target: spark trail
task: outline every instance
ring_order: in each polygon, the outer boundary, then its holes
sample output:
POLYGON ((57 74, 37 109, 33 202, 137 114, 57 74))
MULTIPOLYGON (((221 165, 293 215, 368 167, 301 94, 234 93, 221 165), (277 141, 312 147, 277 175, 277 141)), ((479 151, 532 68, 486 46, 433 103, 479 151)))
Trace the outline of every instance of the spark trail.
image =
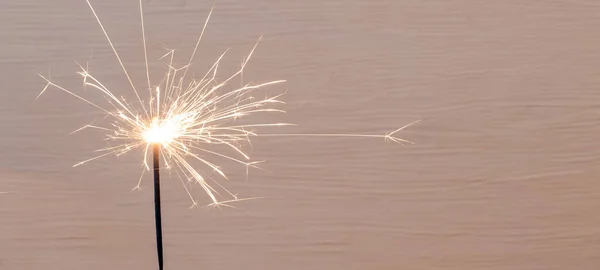
MULTIPOLYGON (((243 145, 250 142, 251 137, 273 136, 328 137, 341 137, 379 138, 398 143, 412 143, 395 135, 412 123, 385 135, 361 134, 263 134, 254 130, 269 127, 279 127, 293 125, 289 123, 253 123, 239 124, 239 119, 252 119, 252 116, 263 113, 281 113, 285 111, 279 107, 285 103, 279 99, 283 94, 272 95, 265 98, 258 98, 258 92, 268 86, 280 84, 286 80, 277 80, 256 84, 246 84, 239 87, 231 87, 232 80, 241 76, 257 46, 257 42, 242 63, 241 68, 221 81, 216 80, 220 63, 227 51, 220 55, 210 69, 199 79, 187 76, 214 9, 214 4, 209 13, 187 64, 176 68, 173 63, 175 51, 171 50, 160 59, 167 59, 167 70, 157 85, 153 85, 149 70, 144 23, 144 14, 141 0, 139 4, 142 38, 148 94, 149 98, 145 101, 133 82, 103 24, 89 0, 86 0, 136 98, 136 102, 131 102, 111 91, 107 85, 91 74, 81 64, 79 73, 85 87, 99 92, 107 99, 104 104, 97 103, 53 82, 49 76, 38 75, 46 81, 46 85, 36 99, 52 87, 62 91, 107 115, 105 124, 90 124, 76 130, 94 129, 105 133, 109 147, 96 150, 98 155, 75 164, 77 166, 112 154, 121 155, 137 150, 143 153, 142 162, 146 172, 153 169, 147 164, 154 151, 161 158, 165 168, 175 170, 194 206, 198 204, 185 183, 191 181, 200 185, 215 206, 241 200, 237 196, 226 189, 217 181, 210 179, 200 172, 205 170, 214 171, 224 179, 228 179, 226 174, 212 158, 232 161, 249 168, 257 168, 258 161, 254 161, 244 152, 243 145), (159 146, 156 152, 154 146, 159 146)), ((140 188, 140 183, 143 177, 143 173, 136 187, 140 188)))

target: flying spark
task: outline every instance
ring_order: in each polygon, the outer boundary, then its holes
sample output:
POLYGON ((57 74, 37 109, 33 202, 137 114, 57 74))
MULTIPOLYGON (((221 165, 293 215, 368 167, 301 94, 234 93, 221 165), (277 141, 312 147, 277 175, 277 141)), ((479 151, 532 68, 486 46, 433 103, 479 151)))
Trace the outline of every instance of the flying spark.
MULTIPOLYGON (((107 115, 110 121, 104 125, 89 124, 75 131, 86 129, 95 129, 104 132, 110 146, 99 150, 99 155, 75 164, 77 166, 93 160, 113 154, 120 155, 136 150, 143 152, 143 164, 147 171, 151 169, 147 161, 154 145, 160 145, 160 155, 166 167, 175 170, 194 205, 198 205, 187 186, 186 181, 195 182, 200 185, 212 201, 211 205, 225 205, 230 202, 242 200, 215 181, 200 173, 192 163, 215 172, 227 180, 225 172, 212 160, 204 156, 210 156, 229 160, 245 166, 256 168, 259 161, 252 161, 243 149, 243 142, 250 143, 250 137, 259 136, 304 136, 381 138, 398 143, 412 143, 395 135, 410 124, 384 135, 356 134, 265 134, 257 133, 254 129, 292 125, 288 123, 257 123, 239 124, 239 119, 249 119, 255 114, 285 112, 277 106, 284 104, 280 99, 282 94, 257 99, 257 91, 267 86, 283 83, 284 79, 257 84, 247 84, 230 90, 231 81, 241 76, 258 43, 256 43, 237 71, 222 81, 217 81, 217 73, 220 62, 227 51, 222 54, 202 78, 196 79, 186 75, 191 65, 214 8, 211 8, 187 65, 175 69, 173 62, 175 52, 172 50, 162 57, 168 59, 167 70, 158 85, 152 85, 149 73, 142 1, 139 5, 148 94, 149 98, 145 102, 134 84, 113 43, 90 2, 86 0, 97 22, 100 27, 135 95, 136 101, 132 102, 118 96, 97 78, 93 76, 81 64, 78 74, 82 77, 84 86, 100 92, 106 99, 107 103, 102 105, 55 83, 49 77, 39 74, 47 83, 37 98, 51 87, 61 90, 99 110, 107 115)), ((140 188, 141 176, 136 188, 140 188)))

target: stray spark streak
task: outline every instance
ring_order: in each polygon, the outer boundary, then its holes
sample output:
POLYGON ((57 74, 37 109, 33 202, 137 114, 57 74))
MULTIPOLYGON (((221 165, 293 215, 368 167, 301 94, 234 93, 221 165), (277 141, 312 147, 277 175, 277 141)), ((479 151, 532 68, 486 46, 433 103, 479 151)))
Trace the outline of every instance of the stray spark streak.
MULTIPOLYGON (((227 179, 226 175, 215 162, 204 157, 209 156, 230 160, 248 167, 256 167, 257 161, 251 161, 249 156, 242 150, 242 142, 249 142, 251 136, 306 136, 382 138, 398 143, 411 143, 395 136, 396 133, 407 127, 412 123, 385 135, 355 134, 258 134, 254 130, 263 127, 292 125, 287 123, 249 123, 241 124, 236 120, 261 113, 285 112, 276 106, 284 103, 279 100, 281 94, 258 99, 256 91, 266 86, 283 83, 284 79, 257 84, 248 84, 232 89, 228 87, 233 79, 240 77, 257 46, 257 42, 241 65, 240 69, 222 81, 217 80, 218 65, 227 51, 222 54, 202 78, 197 79, 186 76, 191 65, 213 10, 211 8, 187 65, 177 68, 172 65, 175 53, 172 49, 160 59, 168 59, 167 70, 158 85, 153 85, 149 74, 143 11, 141 0, 139 5, 148 94, 149 98, 144 102, 135 86, 108 34, 90 2, 86 0, 94 16, 114 54, 137 100, 133 102, 128 101, 112 92, 105 84, 91 74, 81 65, 78 73, 83 79, 84 86, 91 88, 103 94, 107 101, 103 106, 53 82, 49 76, 40 75, 47 83, 38 98, 50 87, 61 90, 99 110, 107 115, 110 122, 103 125, 88 124, 74 132, 86 129, 95 129, 105 132, 109 147, 97 150, 99 155, 75 164, 74 167, 111 154, 121 155, 139 149, 143 151, 143 166, 150 171, 147 161, 154 145, 160 145, 160 153, 167 169, 175 169, 194 205, 198 205, 186 185, 186 181, 198 183, 212 200, 212 205, 220 205, 240 199, 217 182, 201 174, 191 162, 197 163, 227 179), (222 202, 217 196, 224 196, 218 191, 223 191, 230 197, 222 202)), ((140 188, 141 176, 136 188, 140 188)))

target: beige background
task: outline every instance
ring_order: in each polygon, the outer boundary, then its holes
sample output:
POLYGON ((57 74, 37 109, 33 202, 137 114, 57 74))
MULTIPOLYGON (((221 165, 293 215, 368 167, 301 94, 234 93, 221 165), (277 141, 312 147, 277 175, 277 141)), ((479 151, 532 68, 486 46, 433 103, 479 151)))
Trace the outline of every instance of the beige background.
MULTIPOLYGON (((240 209, 188 209, 190 202, 177 178, 163 180, 163 213, 167 269, 578 269, 600 268, 599 166, 600 78, 600 4, 590 0, 496 1, 456 0, 307 1, 219 0, 194 69, 201 73, 227 46, 233 49, 225 62, 236 66, 260 35, 265 36, 244 78, 251 80, 287 79, 289 83, 272 91, 286 91, 287 112, 281 119, 301 126, 278 130, 284 132, 384 133, 417 119, 423 120, 402 135, 418 144, 404 147, 377 140, 277 137, 256 139, 250 152, 256 160, 267 160, 264 171, 252 171, 247 182, 243 167, 226 167, 232 180, 224 185, 243 196, 262 196, 270 198, 239 203, 240 209)), ((99 133, 66 134, 100 116, 96 111, 58 91, 51 91, 32 104, 44 83, 34 72, 49 73, 61 84, 82 91, 75 61, 84 63, 91 57, 90 70, 116 89, 129 87, 84 0, 14 0, 0 2, 0 191, 10 192, 0 195, 0 269, 154 269, 156 264, 150 175, 146 176, 143 192, 131 192, 139 176, 139 154, 106 158, 74 169, 70 166, 91 155, 92 150, 104 146, 99 133)), ((145 1, 149 54, 153 60, 163 54, 163 47, 180 49, 180 56, 188 56, 210 6, 210 1, 145 1)), ((137 1, 94 1, 98 12, 138 85, 145 83, 137 1)), ((153 72, 160 75, 164 66, 154 65, 153 72)), ((206 201, 197 187, 194 194, 206 201)))

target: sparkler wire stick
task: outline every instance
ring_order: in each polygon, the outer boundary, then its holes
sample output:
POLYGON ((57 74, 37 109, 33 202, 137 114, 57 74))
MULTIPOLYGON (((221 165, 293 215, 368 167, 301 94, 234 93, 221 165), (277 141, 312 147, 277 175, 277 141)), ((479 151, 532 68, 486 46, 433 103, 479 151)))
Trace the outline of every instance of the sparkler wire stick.
POLYGON ((155 215, 156 241, 158 258, 159 270, 163 270, 163 255, 162 232, 161 204, 160 191, 160 173, 159 169, 160 161, 159 157, 160 149, 160 144, 153 144, 153 161, 154 183, 154 193, 155 215))

